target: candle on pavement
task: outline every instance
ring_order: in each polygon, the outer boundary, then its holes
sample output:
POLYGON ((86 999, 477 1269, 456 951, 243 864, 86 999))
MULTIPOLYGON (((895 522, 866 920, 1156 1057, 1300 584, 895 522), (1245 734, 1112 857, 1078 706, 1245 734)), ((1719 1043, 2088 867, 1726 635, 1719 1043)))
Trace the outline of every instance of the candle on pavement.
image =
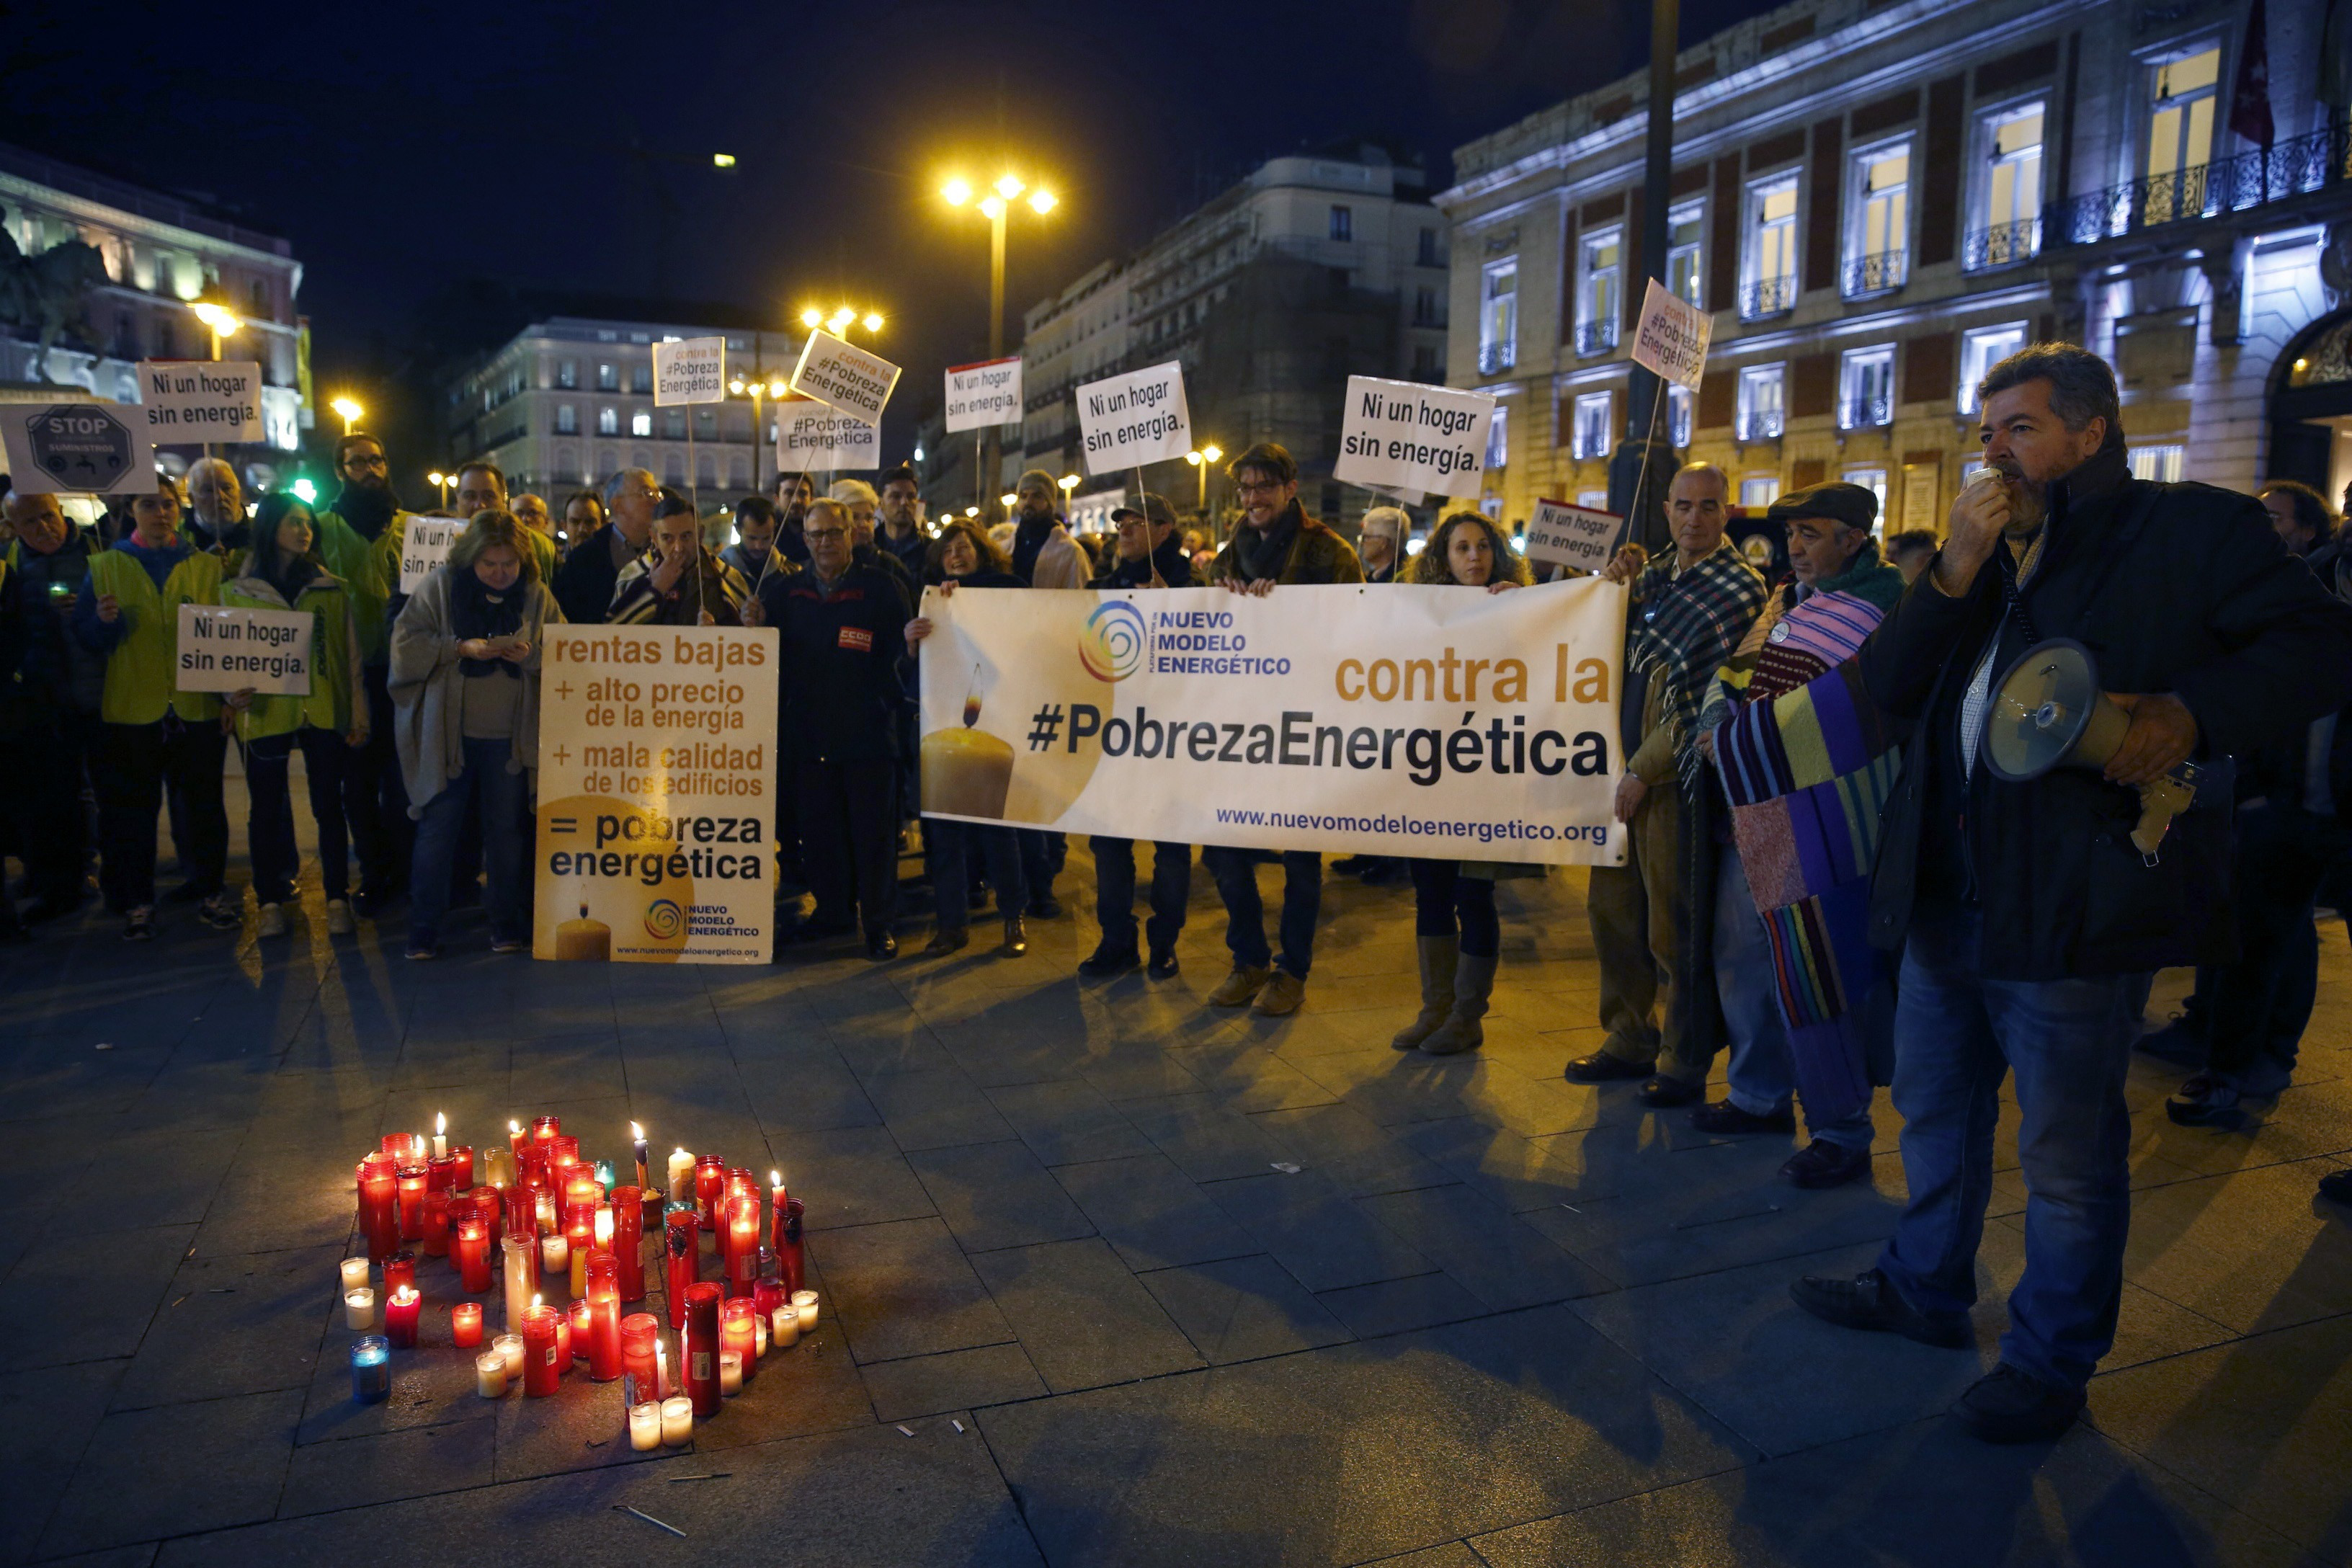
POLYGON ((723 1396, 732 1396, 741 1393, 744 1363, 740 1352, 726 1350, 719 1354, 719 1391, 723 1396))
POLYGON ((674 1203, 683 1203, 690 1200, 693 1194, 691 1186, 695 1163, 695 1158, 681 1147, 674 1151, 667 1162, 667 1185, 669 1200, 674 1203))
POLYGON ((798 1313, 800 1330, 803 1333, 813 1331, 817 1325, 819 1308, 818 1293, 812 1289, 801 1289, 792 1292, 791 1302, 798 1313))
POLYGON ((743 1380, 748 1381, 756 1376, 757 1333, 754 1324, 757 1306, 751 1297, 734 1297, 723 1302, 720 1310, 720 1347, 723 1352, 732 1352, 738 1357, 743 1380))
POLYGON ((658 1447, 662 1440, 662 1416, 659 1403, 646 1401, 629 1407, 628 1424, 632 1450, 641 1452, 649 1451, 658 1447))
POLYGON ((502 1398, 507 1389, 509 1373, 507 1359, 500 1351, 492 1350, 478 1354, 475 1360, 478 1396, 488 1399, 502 1398))
POLYGON ((415 1347, 421 1311, 421 1294, 412 1286, 403 1286, 389 1298, 384 1308, 385 1337, 394 1348, 412 1349, 415 1347))
POLYGON ((367 1334, 354 1342, 350 1352, 352 1398, 357 1404, 379 1403, 387 1397, 389 1389, 388 1342, 383 1336, 367 1334))
POLYGON ((374 1292, 372 1288, 362 1287, 344 1292, 346 1327, 356 1331, 374 1328, 374 1292))
POLYGON ((492 1352, 503 1357, 507 1365, 507 1373, 509 1380, 519 1380, 523 1376, 524 1367, 525 1340, 520 1331, 498 1335, 492 1342, 492 1352))
POLYGON ((437 1158, 447 1153, 446 1136, 446 1114, 436 1113, 435 1130, 432 1142, 432 1154, 437 1158))
POLYGON ((521 1316, 537 1289, 537 1247, 532 1237, 509 1231, 501 1240, 506 1325, 509 1334, 520 1331, 521 1316))
POLYGON ((345 1291, 367 1288, 370 1284, 370 1264, 368 1258, 363 1256, 341 1259, 340 1270, 341 1283, 345 1291))
POLYGON ((526 1396, 549 1396, 557 1392, 562 1365, 556 1337, 562 1316, 552 1308, 536 1303, 525 1313, 523 1334, 526 1396))
POLYGON ((567 1237, 559 1230, 547 1234, 541 1238, 541 1260, 542 1268, 551 1276, 568 1276, 570 1258, 570 1248, 567 1237))
POLYGON ((684 1394, 667 1398, 661 1405, 661 1440, 665 1447, 681 1447, 691 1438, 694 1421, 693 1402, 684 1394))
POLYGON ((452 1343, 456 1348, 466 1349, 480 1346, 483 1329, 483 1309, 478 1301, 452 1304, 450 1310, 452 1343))
POLYGON ((636 1186, 642 1190, 649 1185, 649 1145, 641 1125, 634 1121, 631 1125, 636 1186))

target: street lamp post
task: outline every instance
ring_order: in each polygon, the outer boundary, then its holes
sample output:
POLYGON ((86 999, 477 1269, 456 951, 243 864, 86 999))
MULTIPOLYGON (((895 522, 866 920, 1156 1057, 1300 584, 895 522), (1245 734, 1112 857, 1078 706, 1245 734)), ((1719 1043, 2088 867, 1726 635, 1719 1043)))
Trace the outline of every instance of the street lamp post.
POLYGON ((232 311, 221 304, 201 299, 191 303, 190 309, 208 329, 210 333, 210 359, 215 362, 220 361, 223 340, 235 335, 243 326, 242 321, 232 311))
MULTIPOLYGON (((1059 199, 1044 187, 1031 188, 1010 173, 1001 175, 991 192, 978 203, 978 209, 991 221, 991 281, 989 320, 989 359, 995 360, 1003 356, 1003 318, 1008 216, 1012 203, 1026 193, 1028 206, 1041 217, 1054 209, 1059 199)), ((1002 467, 999 448, 1001 426, 991 426, 982 432, 980 494, 1002 467)), ((972 188, 966 180, 956 176, 942 187, 941 195, 950 206, 961 207, 973 197, 972 188)))
POLYGON ((1213 542, 1215 531, 1209 519, 1206 505, 1206 489, 1211 467, 1223 457, 1222 449, 1213 444, 1186 453, 1186 461, 1196 468, 1198 482, 1196 510, 1201 513, 1204 526, 1208 526, 1213 542))
POLYGON ((1070 520, 1071 503, 1076 489, 1081 480, 1077 474, 1068 474, 1055 481, 1062 493, 1064 516, 1066 522, 1070 520))
POLYGON ((752 491, 764 494, 761 481, 761 448, 764 438, 764 427, 761 422, 761 408, 763 398, 782 398, 786 389, 781 379, 755 376, 747 379, 739 375, 730 382, 730 390, 736 397, 748 396, 753 405, 752 441, 754 455, 752 491))
POLYGON ((355 423, 365 412, 362 406, 348 396, 339 396, 331 400, 329 407, 342 419, 344 436, 348 437, 352 434, 355 423))
POLYGON ((457 476, 436 470, 427 473, 428 481, 436 485, 439 492, 439 509, 445 515, 446 511, 448 486, 455 481, 457 476))

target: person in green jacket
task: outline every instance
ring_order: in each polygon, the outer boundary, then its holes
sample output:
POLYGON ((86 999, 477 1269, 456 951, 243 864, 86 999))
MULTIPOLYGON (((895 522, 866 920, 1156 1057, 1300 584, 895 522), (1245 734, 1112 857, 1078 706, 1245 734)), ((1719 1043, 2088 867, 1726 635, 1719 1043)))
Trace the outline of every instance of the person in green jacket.
POLYGON ((291 898, 298 864, 288 775, 293 751, 301 750, 318 841, 329 932, 342 935, 355 929, 348 897, 348 850, 342 789, 352 753, 367 744, 369 723, 353 595, 320 559, 316 521, 309 507, 285 492, 273 492, 262 500, 254 521, 252 547, 221 594, 221 604, 233 607, 303 612, 313 617, 309 640, 310 679, 308 695, 257 695, 248 688, 228 698, 245 757, 250 805, 248 830, 261 937, 283 935, 287 928, 282 906, 291 898))
POLYGON ((112 549, 95 555, 73 611, 72 631, 83 647, 104 660, 100 735, 91 754, 90 772, 99 804, 101 884, 109 908, 125 917, 124 941, 141 942, 153 936, 158 816, 167 780, 181 799, 181 814, 175 820, 187 879, 165 900, 197 902, 199 918, 217 929, 236 930, 243 919, 224 891, 228 831, 222 794, 226 741, 216 696, 179 690, 173 675, 181 605, 217 605, 224 573, 220 556, 195 547, 181 531, 181 496, 175 480, 159 474, 157 492, 131 499, 131 531, 112 549))

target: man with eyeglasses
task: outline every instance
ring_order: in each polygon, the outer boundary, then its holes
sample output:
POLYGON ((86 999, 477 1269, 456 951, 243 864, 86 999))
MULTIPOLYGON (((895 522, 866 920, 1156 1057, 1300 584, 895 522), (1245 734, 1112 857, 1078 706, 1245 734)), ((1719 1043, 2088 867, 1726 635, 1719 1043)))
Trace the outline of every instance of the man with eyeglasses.
MULTIPOLYGON (((1364 575, 1357 553, 1345 539, 1306 512, 1297 499, 1298 468, 1293 457, 1279 444, 1265 442, 1252 446, 1227 467, 1244 509, 1242 523, 1211 565, 1210 579, 1230 591, 1263 597, 1282 584, 1361 584, 1364 575)), ((1282 851, 1286 887, 1278 931, 1283 951, 1277 966, 1268 944, 1255 878, 1256 865, 1274 857, 1267 851, 1209 845, 1202 858, 1214 878, 1228 915, 1227 941, 1234 969, 1208 998, 1213 1005, 1234 1007, 1255 1005, 1259 1015, 1283 1016, 1296 1011, 1303 1000, 1319 907, 1322 857, 1315 851, 1282 851)))
POLYGON ((320 552, 330 572, 345 581, 360 644, 370 716, 367 742, 345 760, 344 810, 360 868, 360 883, 351 900, 354 913, 371 918, 381 911, 406 884, 414 832, 396 752, 394 706, 388 691, 388 627, 404 599, 399 595, 400 555, 409 516, 390 480, 385 450, 377 437, 355 431, 338 440, 335 458, 340 488, 330 508, 317 514, 320 552))
POLYGON ((813 482, 806 472, 780 472, 772 483, 778 521, 772 542, 783 563, 805 564, 810 557, 802 535, 803 523, 814 494, 813 482))
POLYGON ((650 543, 661 499, 660 489, 652 473, 643 468, 624 468, 614 475, 605 487, 604 504, 608 521, 585 539, 578 541, 552 578, 552 590, 565 621, 581 626, 604 623, 622 571, 642 554, 650 543))

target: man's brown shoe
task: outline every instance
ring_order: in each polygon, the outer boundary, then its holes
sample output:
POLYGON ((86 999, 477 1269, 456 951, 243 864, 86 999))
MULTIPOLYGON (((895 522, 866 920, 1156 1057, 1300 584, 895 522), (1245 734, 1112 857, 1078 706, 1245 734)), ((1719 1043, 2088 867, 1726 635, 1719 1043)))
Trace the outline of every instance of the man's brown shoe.
POLYGON ((1238 1007, 1249 1005, 1267 984, 1271 971, 1267 968, 1236 966, 1208 996, 1210 1005, 1226 1007, 1238 1007))
POLYGON ((1265 1016, 1282 1016, 1296 1012, 1303 1001, 1305 982, 1277 967, 1273 972, 1256 996, 1255 1012, 1265 1016))

